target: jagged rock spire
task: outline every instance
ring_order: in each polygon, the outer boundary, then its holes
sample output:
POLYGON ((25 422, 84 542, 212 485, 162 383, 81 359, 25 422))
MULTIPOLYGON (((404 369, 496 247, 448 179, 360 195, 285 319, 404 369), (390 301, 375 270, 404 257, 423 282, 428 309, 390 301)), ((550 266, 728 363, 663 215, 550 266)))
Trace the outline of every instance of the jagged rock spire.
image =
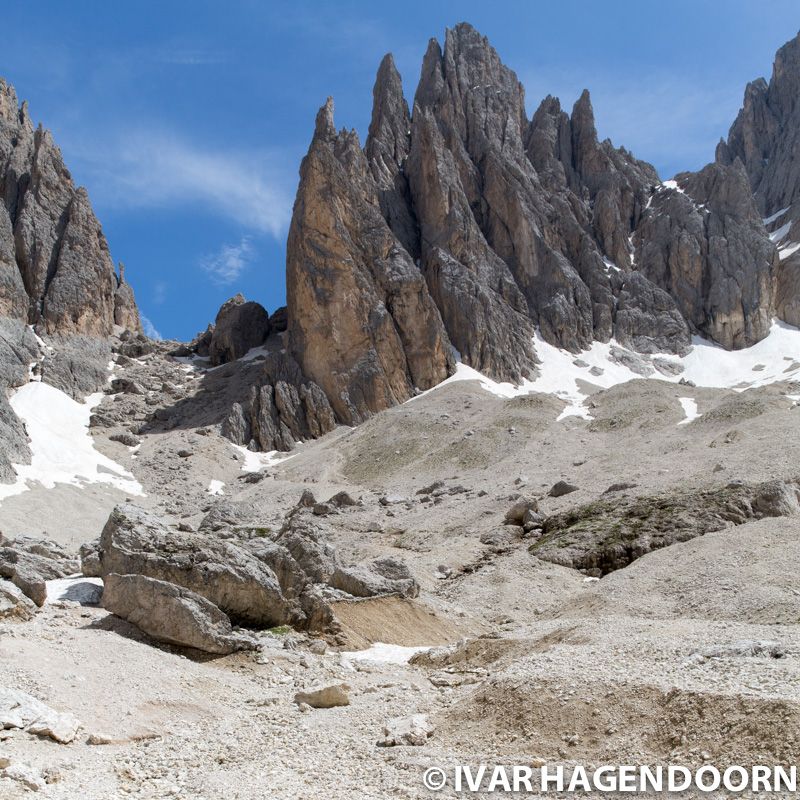
POLYGON ((377 186, 355 132, 334 133, 332 101, 328 101, 318 114, 314 138, 301 166, 298 192, 287 247, 287 292, 289 347, 307 376, 323 388, 339 420, 352 425, 379 410, 410 398, 416 388, 427 389, 449 376, 454 364, 438 310, 414 261, 390 229, 381 213, 377 186))

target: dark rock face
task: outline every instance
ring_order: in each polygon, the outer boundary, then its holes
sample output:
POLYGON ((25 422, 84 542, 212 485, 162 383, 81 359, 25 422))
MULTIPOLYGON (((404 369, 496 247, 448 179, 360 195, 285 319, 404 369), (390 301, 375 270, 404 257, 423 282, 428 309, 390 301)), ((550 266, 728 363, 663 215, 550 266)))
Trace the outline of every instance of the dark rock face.
POLYGON ((800 105, 796 102, 800 88, 800 34, 777 51, 770 83, 761 78, 748 84, 744 96, 743 106, 731 128, 727 141, 721 141, 717 149, 717 162, 726 165, 739 161, 743 164, 753 192, 758 210, 777 245, 780 260, 775 269, 776 275, 774 303, 777 316, 795 326, 800 325, 800 249, 795 246, 800 240, 800 164, 796 157, 800 143, 800 105))
POLYGON ((774 279, 778 258, 757 211, 742 164, 738 161, 730 166, 712 164, 697 173, 687 173, 677 176, 676 187, 658 189, 635 235, 637 244, 636 269, 675 298, 678 308, 692 328, 729 349, 751 346, 768 334, 773 311, 774 279))
POLYGON ((27 444, 27 437, 22 423, 13 411, 7 399, 7 392, 26 383, 29 378, 29 366, 38 356, 39 348, 34 335, 21 320, 0 316, 0 482, 11 482, 16 475, 10 464, 30 464, 30 454, 27 444))
POLYGON ((118 328, 142 331, 132 288, 125 282, 123 264, 116 273, 106 242, 85 190, 76 187, 49 132, 32 124, 26 104, 19 105, 13 88, 0 78, 0 481, 13 481, 12 463, 30 463, 26 432, 6 400, 9 391, 26 383, 33 363, 42 380, 78 398, 104 385, 111 351, 108 339, 118 328), (41 349, 29 324, 49 342, 41 349))
POLYGON ((0 80, 0 258, 0 314, 36 325, 41 333, 109 336, 116 323, 140 331, 138 316, 131 289, 115 271, 105 238, 84 189, 76 187, 49 132, 41 128, 35 129, 25 104, 19 105, 13 88, 0 80))
POLYGON ((259 303, 246 301, 240 293, 222 305, 217 315, 209 347, 209 355, 212 365, 216 366, 242 357, 252 348, 262 345, 270 332, 269 314, 259 303))
POLYGON ((727 142, 721 142, 717 152, 717 162, 731 164, 737 157, 743 163, 753 189, 759 210, 766 217, 794 204, 800 195, 800 165, 793 156, 800 144, 800 107, 797 102, 798 90, 800 86, 800 34, 777 51, 770 82, 760 78, 748 84, 745 91, 743 106, 730 130, 727 142))
POLYGON ((318 114, 315 134, 303 166, 288 247, 288 326, 290 347, 303 372, 324 390, 339 421, 353 423, 438 381, 451 370, 449 342, 464 362, 495 378, 515 382, 535 372, 534 328, 550 343, 576 352, 596 341, 615 338, 628 347, 648 353, 687 351, 692 333, 704 334, 729 349, 749 346, 765 336, 777 306, 797 315, 797 271, 782 270, 749 188, 754 174, 733 142, 716 164, 663 185, 652 166, 598 138, 589 93, 584 91, 569 115, 549 96, 528 121, 522 86, 483 36, 466 23, 446 32, 444 47, 432 39, 425 54, 411 114, 391 55, 384 58, 378 70, 369 135, 363 151, 353 132, 334 132, 331 101, 318 114))
POLYGON ((268 353, 257 366, 257 378, 245 391, 244 396, 233 404, 222 425, 222 433, 234 443, 247 446, 252 443, 257 449, 268 452, 274 450, 289 451, 297 440, 320 437, 336 427, 336 417, 326 395, 317 384, 306 379, 295 360, 283 352, 268 353))

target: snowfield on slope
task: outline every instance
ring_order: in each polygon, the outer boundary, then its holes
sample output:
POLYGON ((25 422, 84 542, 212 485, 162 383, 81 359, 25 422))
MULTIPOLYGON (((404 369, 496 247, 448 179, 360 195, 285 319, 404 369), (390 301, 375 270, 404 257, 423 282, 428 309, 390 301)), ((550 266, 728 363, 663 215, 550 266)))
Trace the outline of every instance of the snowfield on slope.
POLYGON ((296 453, 291 454, 275 450, 264 452, 258 452, 249 450, 246 446, 231 443, 231 446, 245 458, 241 470, 244 472, 258 472, 265 468, 273 466, 293 457, 296 453))
POLYGON ((91 483, 108 484, 130 495, 144 495, 142 487, 129 471, 95 449, 89 430, 89 423, 92 410, 105 396, 101 393, 90 395, 83 403, 79 403, 58 389, 38 381, 32 381, 16 391, 10 399, 11 407, 24 424, 30 441, 31 461, 29 465, 13 465, 17 478, 13 484, 0 484, 0 501, 28 490, 31 483, 38 483, 47 488, 53 488, 57 484, 68 484, 81 487, 91 483))
MULTIPOLYGON (((453 375, 429 391, 460 381, 477 380, 482 388, 500 397, 510 398, 535 392, 553 394, 567 404, 557 419, 573 416, 592 419, 584 403, 589 394, 581 388, 581 382, 605 389, 632 380, 656 379, 678 384, 682 378, 699 387, 726 388, 740 391, 781 381, 800 380, 800 330, 780 321, 774 321, 767 337, 750 348, 731 351, 698 336, 693 337, 691 351, 683 358, 672 354, 653 354, 660 360, 683 369, 677 375, 666 375, 654 369, 651 375, 644 377, 612 358, 612 347, 626 350, 613 340, 606 343, 595 341, 589 349, 576 354, 556 347, 544 341, 537 332, 533 342, 539 359, 538 376, 533 380, 525 380, 518 385, 495 381, 459 361, 453 375)), ((634 358, 648 358, 628 350, 634 358)))

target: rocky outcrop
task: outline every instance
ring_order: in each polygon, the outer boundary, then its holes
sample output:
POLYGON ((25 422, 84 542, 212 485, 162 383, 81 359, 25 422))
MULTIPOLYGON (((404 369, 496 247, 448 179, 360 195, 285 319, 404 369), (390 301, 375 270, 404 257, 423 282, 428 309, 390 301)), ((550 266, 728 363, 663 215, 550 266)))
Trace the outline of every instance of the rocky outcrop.
POLYGON ((241 649, 249 649, 255 646, 251 639, 234 633, 228 616, 212 603, 194 592, 173 584, 139 575, 119 575, 111 573, 105 576, 102 600, 104 608, 134 625, 157 641, 216 654, 228 654, 241 649))
POLYGON ((119 328, 136 332, 142 332, 142 326, 132 287, 125 280, 125 266, 121 261, 118 266, 118 273, 116 279, 116 288, 114 298, 114 324, 119 328))
POLYGON ((317 438, 332 430, 336 424, 336 417, 327 397, 320 386, 306 378, 293 358, 282 352, 271 352, 251 370, 258 376, 246 389, 243 397, 233 403, 222 424, 222 433, 236 444, 253 447, 263 451, 290 451, 297 440, 317 438))
POLYGON ((0 284, 0 314, 35 325, 41 333, 109 336, 117 323, 140 331, 139 319, 131 289, 115 271, 106 240, 83 188, 76 188, 50 133, 33 125, 26 104, 19 105, 13 88, 0 79, 0 284))
POLYGON ((785 208, 793 206, 800 197, 800 166, 794 156, 800 144, 800 105, 796 102, 800 85, 800 34, 779 49, 776 55, 770 81, 760 78, 748 84, 745 91, 743 105, 730 130, 727 140, 720 143, 717 150, 717 162, 730 165, 738 158, 745 167, 760 212, 765 219, 785 208))
POLYGON ((97 543, 81 548, 84 574, 111 579, 115 587, 105 606, 160 640, 210 650, 216 637, 219 647, 233 646, 226 620, 258 628, 289 625, 302 629, 330 633, 337 628, 327 597, 375 596, 385 594, 417 595, 419 587, 403 563, 391 558, 353 567, 342 565, 318 525, 310 521, 308 511, 300 506, 289 514, 281 531, 271 537, 250 510, 226 503, 224 513, 211 513, 198 532, 175 531, 164 521, 132 505, 119 505, 111 514, 97 543), (174 611, 175 623, 158 619, 169 606, 174 611), (150 580, 128 580, 128 575, 150 580))
POLYGON ((542 535, 529 549, 540 559, 586 571, 591 575, 600 576, 624 567, 648 552, 709 533, 762 518, 792 516, 800 513, 800 481, 776 479, 758 484, 735 482, 721 488, 701 491, 687 491, 632 498, 625 496, 610 500, 602 500, 550 516, 544 521, 542 535))
POLYGON ((78 565, 76 561, 70 558, 61 546, 51 541, 23 538, 8 541, 0 533, 0 577, 11 582, 27 597, 40 607, 45 603, 47 596, 47 581, 65 577, 76 572, 78 565))
POLYGON ((269 314, 259 303, 246 301, 242 294, 238 294, 222 305, 217 315, 209 347, 209 355, 212 365, 216 366, 242 357, 250 350, 263 344, 270 332, 269 314))
POLYGON ((774 307, 775 271, 778 265, 777 253, 761 221, 741 161, 729 166, 712 163, 699 172, 679 174, 674 182, 657 190, 635 234, 637 269, 652 282, 669 293, 692 329, 730 349, 749 347, 765 337, 769 330, 774 307))
POLYGON ((121 328, 140 333, 141 326, 132 288, 125 280, 123 264, 116 273, 103 233, 84 189, 76 187, 49 132, 33 126, 26 104, 19 105, 13 88, 0 78, 0 483, 14 480, 13 464, 27 464, 30 460, 24 428, 7 403, 8 393, 28 381, 33 368, 41 379, 77 398, 101 388, 106 381, 111 349, 107 339, 121 328), (31 327, 48 342, 41 348, 31 327))
POLYGON ((374 412, 408 399, 416 389, 428 389, 451 374, 453 361, 439 313, 418 267, 385 221, 369 165, 354 131, 335 132, 331 99, 319 110, 312 144, 300 168, 301 177, 287 246, 287 292, 289 349, 306 376, 322 388, 339 420, 349 425, 359 422, 374 412))

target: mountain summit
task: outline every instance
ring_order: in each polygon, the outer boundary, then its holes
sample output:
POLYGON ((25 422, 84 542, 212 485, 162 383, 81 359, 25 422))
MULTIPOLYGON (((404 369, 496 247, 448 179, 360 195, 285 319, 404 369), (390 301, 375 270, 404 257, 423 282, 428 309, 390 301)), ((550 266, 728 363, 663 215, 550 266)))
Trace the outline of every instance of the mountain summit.
MULTIPOLYGON (((721 158, 702 170, 662 182, 652 166, 598 138, 589 93, 584 92, 568 115, 554 97, 547 97, 529 121, 525 111, 523 87, 488 41, 465 22, 446 32, 444 46, 430 40, 410 111, 391 55, 378 68, 370 133, 363 149, 353 131, 335 131, 331 99, 320 110, 310 150, 303 164, 287 252, 289 340, 292 352, 306 373, 326 389, 341 420, 352 422, 430 387, 452 371, 451 346, 466 364, 495 379, 515 382, 536 372, 535 327, 547 343, 575 352, 611 339, 643 353, 687 351, 692 333, 703 335, 730 350, 750 346, 766 336, 775 313, 780 261, 750 187, 751 172, 741 157, 721 158)), ((796 61, 779 53, 780 70, 800 79, 796 61)), ((769 128, 779 140, 780 124, 769 128)))

